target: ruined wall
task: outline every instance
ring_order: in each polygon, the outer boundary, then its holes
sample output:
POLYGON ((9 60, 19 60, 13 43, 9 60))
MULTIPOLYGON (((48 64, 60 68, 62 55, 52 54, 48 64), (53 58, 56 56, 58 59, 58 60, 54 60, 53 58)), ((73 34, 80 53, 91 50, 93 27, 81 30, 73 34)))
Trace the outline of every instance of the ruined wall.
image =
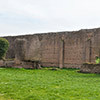
POLYGON ((100 55, 100 35, 100 29, 87 29, 89 30, 84 30, 69 32, 60 32, 50 33, 38 34, 22 36, 4 37, 7 38, 10 43, 10 47, 7 54, 7 58, 15 58, 16 53, 18 53, 15 50, 16 43, 15 42, 16 39, 23 39, 27 40, 26 47, 26 51, 24 59, 26 60, 41 61, 42 66, 46 66, 48 67, 52 66, 59 67, 76 68, 80 68, 82 64, 82 63, 87 62, 95 62, 95 55, 100 55))
POLYGON ((80 69, 80 72, 87 73, 99 73, 100 75, 100 64, 83 64, 80 69))
POLYGON ((84 34, 83 34, 79 32, 78 33, 74 32, 76 33, 71 33, 70 35, 70 33, 66 36, 64 36, 65 38, 64 44, 65 42, 64 51, 64 67, 67 67, 65 66, 75 68, 80 67, 83 61, 83 55, 84 41, 84 34))

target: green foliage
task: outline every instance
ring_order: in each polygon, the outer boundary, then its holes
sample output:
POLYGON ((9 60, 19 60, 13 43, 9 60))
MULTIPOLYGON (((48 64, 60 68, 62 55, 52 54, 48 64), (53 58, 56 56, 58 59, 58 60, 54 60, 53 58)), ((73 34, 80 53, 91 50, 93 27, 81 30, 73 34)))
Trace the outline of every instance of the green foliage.
POLYGON ((96 64, 100 64, 100 57, 96 57, 96 64))
POLYGON ((60 70, 60 69, 56 71, 57 70, 49 70, 45 69, 39 70, 29 70, 23 69, 5 68, 0 68, 0 100, 100 100, 100 74, 85 74, 76 72, 79 70, 71 69, 64 69, 60 70))
POLYGON ((0 59, 4 59, 5 56, 9 46, 9 42, 4 38, 0 38, 0 59))

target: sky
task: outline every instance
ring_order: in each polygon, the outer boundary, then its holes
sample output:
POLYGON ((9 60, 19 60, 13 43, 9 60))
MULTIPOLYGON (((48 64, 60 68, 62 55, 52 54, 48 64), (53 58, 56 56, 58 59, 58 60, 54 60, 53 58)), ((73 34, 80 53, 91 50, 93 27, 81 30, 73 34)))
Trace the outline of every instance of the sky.
POLYGON ((67 31, 74 31, 82 29, 96 28, 100 27, 100 0, 0 0, 0 36, 12 36, 17 35, 30 34, 48 32, 67 31))

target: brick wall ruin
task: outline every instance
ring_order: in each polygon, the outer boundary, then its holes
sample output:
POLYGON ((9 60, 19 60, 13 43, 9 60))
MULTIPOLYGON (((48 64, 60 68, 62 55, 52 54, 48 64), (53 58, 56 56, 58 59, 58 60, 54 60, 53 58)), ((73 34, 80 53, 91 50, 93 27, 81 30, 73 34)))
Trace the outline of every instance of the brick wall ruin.
POLYGON ((86 73, 96 73, 100 74, 100 64, 83 64, 81 67, 79 72, 86 73))
POLYGON ((63 68, 80 68, 81 65, 85 62, 95 62, 95 56, 98 55, 100 56, 100 29, 98 28, 96 29, 91 29, 69 32, 60 32, 50 33, 38 34, 30 35, 16 36, 12 36, 4 37, 10 42, 10 46, 7 54, 7 58, 15 58, 19 56, 24 57, 23 59, 26 60, 36 61, 40 61, 42 66, 50 67, 51 66, 63 68), (16 39, 17 41, 19 38, 20 42, 16 43, 16 39), (23 53, 24 51, 24 54, 20 54, 19 51, 23 53), (24 41, 21 45, 21 42, 23 39, 24 41))

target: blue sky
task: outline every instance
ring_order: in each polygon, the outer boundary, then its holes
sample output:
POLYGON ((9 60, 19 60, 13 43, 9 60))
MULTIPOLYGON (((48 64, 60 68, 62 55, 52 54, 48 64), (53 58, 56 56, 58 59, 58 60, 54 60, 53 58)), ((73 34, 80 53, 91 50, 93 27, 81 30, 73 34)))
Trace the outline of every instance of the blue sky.
POLYGON ((18 35, 29 34, 40 33, 47 32, 66 31, 70 31, 82 29, 92 28, 96 28, 100 27, 100 0, 0 0, 0 36, 18 35))

